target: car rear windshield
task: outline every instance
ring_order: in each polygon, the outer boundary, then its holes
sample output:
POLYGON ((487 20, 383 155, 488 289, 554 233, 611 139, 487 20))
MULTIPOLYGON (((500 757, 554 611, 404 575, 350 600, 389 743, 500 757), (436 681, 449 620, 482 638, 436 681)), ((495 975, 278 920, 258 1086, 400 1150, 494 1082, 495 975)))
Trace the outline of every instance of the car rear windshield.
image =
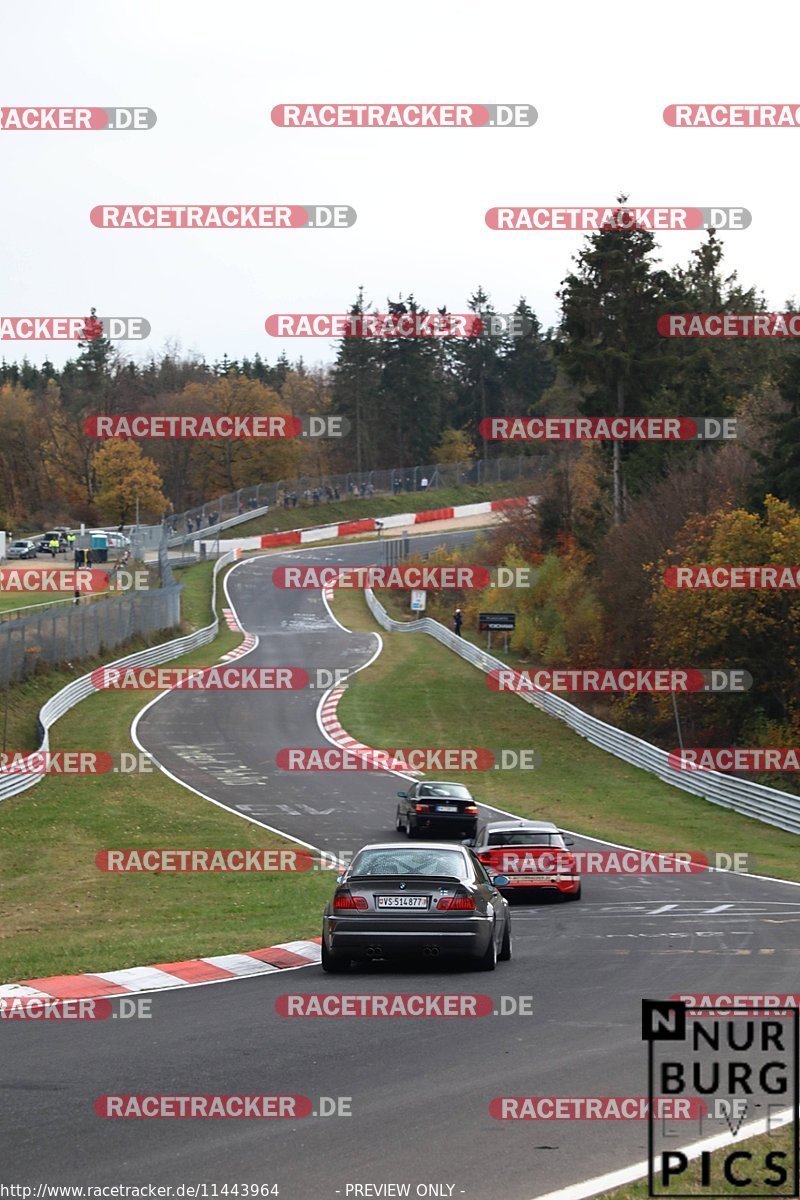
POLYGON ((560 848, 565 848, 564 839, 558 834, 539 833, 524 831, 501 831, 488 834, 487 846, 538 846, 560 848))
POLYGON ((418 788, 417 797, 437 798, 448 797, 462 799, 471 799, 471 794, 469 790, 466 786, 455 784, 426 784, 418 788))
POLYGON ((352 864, 351 875, 361 876, 394 875, 444 876, 461 879, 469 879, 469 874, 467 864, 463 854, 456 850, 411 849, 399 848, 395 849, 365 850, 357 855, 352 864))

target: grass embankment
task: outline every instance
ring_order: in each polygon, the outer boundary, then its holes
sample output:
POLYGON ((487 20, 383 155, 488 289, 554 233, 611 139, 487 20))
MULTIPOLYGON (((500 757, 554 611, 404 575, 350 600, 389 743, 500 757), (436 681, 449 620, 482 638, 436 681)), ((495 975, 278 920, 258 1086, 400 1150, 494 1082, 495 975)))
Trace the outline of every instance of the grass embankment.
MULTIPOLYGON (((164 962, 263 947, 277 942, 319 934, 320 913, 331 887, 331 872, 298 875, 248 874, 104 874, 95 867, 95 854, 105 848, 275 848, 293 844, 218 808, 158 773, 54 776, 0 805, 0 981, 164 962)), ((126 691, 93 695, 65 716, 51 731, 51 750, 101 749, 111 752, 136 751, 128 733, 135 714, 153 695, 126 691)), ((16 734, 35 744, 35 715, 40 704, 68 681, 91 668, 91 664, 74 673, 53 672, 10 690, 16 734)), ((212 562, 180 571, 186 624, 196 628, 209 624, 212 562)), ((211 664, 242 639, 223 624, 215 642, 174 662, 183 666, 211 664)), ((218 612, 225 600, 218 588, 218 612)))
POLYGON ((441 747, 532 748, 541 754, 541 766, 534 771, 500 770, 464 775, 479 800, 529 818, 552 819, 564 827, 610 841, 649 850, 748 853, 750 870, 800 882, 799 838, 687 794, 591 745, 561 722, 546 715, 514 694, 491 692, 482 673, 425 634, 384 633, 372 619, 361 592, 336 591, 333 611, 348 629, 381 631, 385 649, 371 667, 359 673, 339 704, 339 718, 350 735, 373 747, 441 747))
POLYGON ((477 503, 488 500, 536 493, 537 484, 534 480, 524 478, 509 482, 444 488, 393 495, 379 494, 369 497, 328 502, 303 507, 299 500, 296 508, 273 507, 265 516, 243 523, 223 532, 220 537, 255 536, 280 531, 324 525, 370 517, 380 517, 394 514, 433 510, 458 505, 477 503))

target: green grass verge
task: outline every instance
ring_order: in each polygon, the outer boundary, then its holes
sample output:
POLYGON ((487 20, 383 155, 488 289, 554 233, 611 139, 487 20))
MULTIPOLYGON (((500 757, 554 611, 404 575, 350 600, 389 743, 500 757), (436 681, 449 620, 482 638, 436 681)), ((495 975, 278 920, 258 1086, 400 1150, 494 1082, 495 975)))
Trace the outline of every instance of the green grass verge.
POLYGON ((565 828, 646 850, 748 853, 750 870, 800 882, 799 838, 687 794, 591 745, 559 721, 544 714, 514 694, 491 692, 482 673, 425 634, 386 633, 374 622, 361 593, 338 590, 333 604, 337 617, 348 629, 380 631, 385 649, 372 666, 358 674, 339 705, 339 718, 349 734, 369 745, 382 748, 439 747, 534 748, 543 758, 536 771, 497 770, 464 776, 480 800, 526 817, 554 820, 565 828))
MULTIPOLYGON (((111 875, 98 871, 94 855, 105 848, 275 848, 292 844, 205 801, 157 772, 150 774, 50 777, 29 791, 0 804, 0 982, 63 973, 104 970, 259 948, 281 941, 318 935, 321 911, 331 887, 331 872, 296 875, 218 874, 111 875)), ((135 750, 128 734, 133 717, 151 696, 125 691, 92 696, 58 722, 50 734, 52 749, 135 750)), ((188 622, 201 626, 209 623, 211 562, 181 571, 188 622)), ((62 673, 52 672, 11 691, 15 707, 30 713, 66 681, 62 673)), ((238 643, 241 637, 224 626, 214 643, 175 661, 187 666, 211 663, 238 643)))
MULTIPOLYGON (((748 1139, 736 1139, 729 1147, 714 1152, 711 1157, 711 1176, 714 1186, 704 1185, 700 1182, 700 1159, 690 1162, 685 1173, 680 1176, 673 1176, 667 1186, 658 1185, 659 1195, 715 1196, 732 1196, 765 1195, 765 1189, 755 1185, 765 1178, 775 1179, 774 1172, 763 1166, 765 1156, 770 1152, 782 1152, 787 1158, 780 1160, 789 1173, 790 1185, 794 1154, 791 1123, 768 1134, 748 1139), (754 1182, 749 1189, 727 1183, 723 1173, 723 1162, 725 1155, 744 1147, 754 1155, 750 1163, 740 1160, 733 1164, 733 1172, 742 1176, 752 1175, 754 1182)), ((595 1200, 648 1200, 649 1196, 647 1179, 596 1195, 595 1200)))
POLYGON ((363 518, 431 510, 458 505, 476 503, 491 499, 535 493, 536 483, 528 478, 509 482, 483 485, 442 488, 424 492, 402 493, 398 495, 378 494, 370 498, 343 500, 293 508, 274 507, 267 515, 243 523, 223 532, 222 537, 252 536, 287 530, 330 524, 363 518))

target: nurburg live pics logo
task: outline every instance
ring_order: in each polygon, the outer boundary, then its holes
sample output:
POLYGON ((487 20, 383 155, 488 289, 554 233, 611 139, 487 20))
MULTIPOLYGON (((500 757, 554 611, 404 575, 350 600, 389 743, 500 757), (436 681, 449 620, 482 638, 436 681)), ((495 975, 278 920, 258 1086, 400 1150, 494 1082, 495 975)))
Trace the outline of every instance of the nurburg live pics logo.
POLYGON ((650 1196, 702 1196, 797 1197, 800 1184, 798 1130, 798 1009, 781 1010, 744 999, 735 1005, 713 1000, 706 1007, 676 999, 642 1001, 642 1037, 648 1047, 648 1099, 702 1097, 708 1109, 705 1132, 723 1135, 722 1144, 713 1155, 707 1147, 691 1155, 684 1147, 686 1136, 656 1123, 648 1113, 648 1191, 650 1196), (792 1123, 789 1146, 774 1139, 775 1130, 792 1123), (754 1131, 745 1125, 755 1119, 760 1123, 754 1131), (755 1133, 763 1134, 756 1142, 744 1140, 755 1133))

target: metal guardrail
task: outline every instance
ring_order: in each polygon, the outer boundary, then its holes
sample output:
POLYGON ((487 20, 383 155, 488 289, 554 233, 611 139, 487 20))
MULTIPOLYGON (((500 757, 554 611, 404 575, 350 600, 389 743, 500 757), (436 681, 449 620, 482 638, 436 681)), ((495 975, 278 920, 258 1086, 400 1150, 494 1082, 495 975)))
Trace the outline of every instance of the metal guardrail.
MULTIPOLYGON (((718 805, 795 834, 800 834, 800 796, 717 772, 680 770, 669 766, 667 752, 585 712, 552 692, 517 692, 523 699, 549 715, 563 721, 581 737, 618 758, 655 775, 668 784, 718 805)), ((391 619, 371 589, 365 589, 367 605, 377 621, 387 631, 412 633, 425 632, 485 673, 498 669, 508 669, 508 665, 461 638, 432 618, 424 617, 411 622, 399 622, 391 619)))
MULTIPOLYGON (((166 544, 168 548, 179 547, 193 543, 197 540, 213 540, 223 531, 266 515, 271 509, 268 504, 230 517, 215 524, 199 527, 190 533, 179 534, 168 534, 166 544)), ((172 527, 168 524, 164 527, 168 530, 172 527)))
MULTIPOLYGON (((193 633, 119 659, 107 665, 113 667, 153 666, 166 662, 200 647, 213 640, 219 629, 219 619, 216 613, 217 579, 218 573, 238 557, 236 552, 232 551, 216 560, 213 571, 212 598, 211 606, 213 615, 211 624, 193 633)), ((65 686, 45 703, 40 710, 38 720, 41 740, 38 750, 29 757, 48 752, 49 748, 49 730, 53 724, 84 699, 97 692, 90 672, 65 686)), ((19 794, 38 783, 47 773, 40 767, 31 771, 8 774, 0 773, 0 800, 19 794)))
POLYGON ((294 497, 291 507, 324 509, 326 503, 333 499, 349 500, 370 497, 376 494, 398 494, 434 490, 441 488, 540 478, 551 460, 548 453, 534 455, 516 454, 468 462, 431 464, 302 477, 247 486, 187 511, 166 517, 163 524, 170 546, 199 537, 207 539, 219 529, 260 516, 270 508, 282 506, 288 497, 294 497))

